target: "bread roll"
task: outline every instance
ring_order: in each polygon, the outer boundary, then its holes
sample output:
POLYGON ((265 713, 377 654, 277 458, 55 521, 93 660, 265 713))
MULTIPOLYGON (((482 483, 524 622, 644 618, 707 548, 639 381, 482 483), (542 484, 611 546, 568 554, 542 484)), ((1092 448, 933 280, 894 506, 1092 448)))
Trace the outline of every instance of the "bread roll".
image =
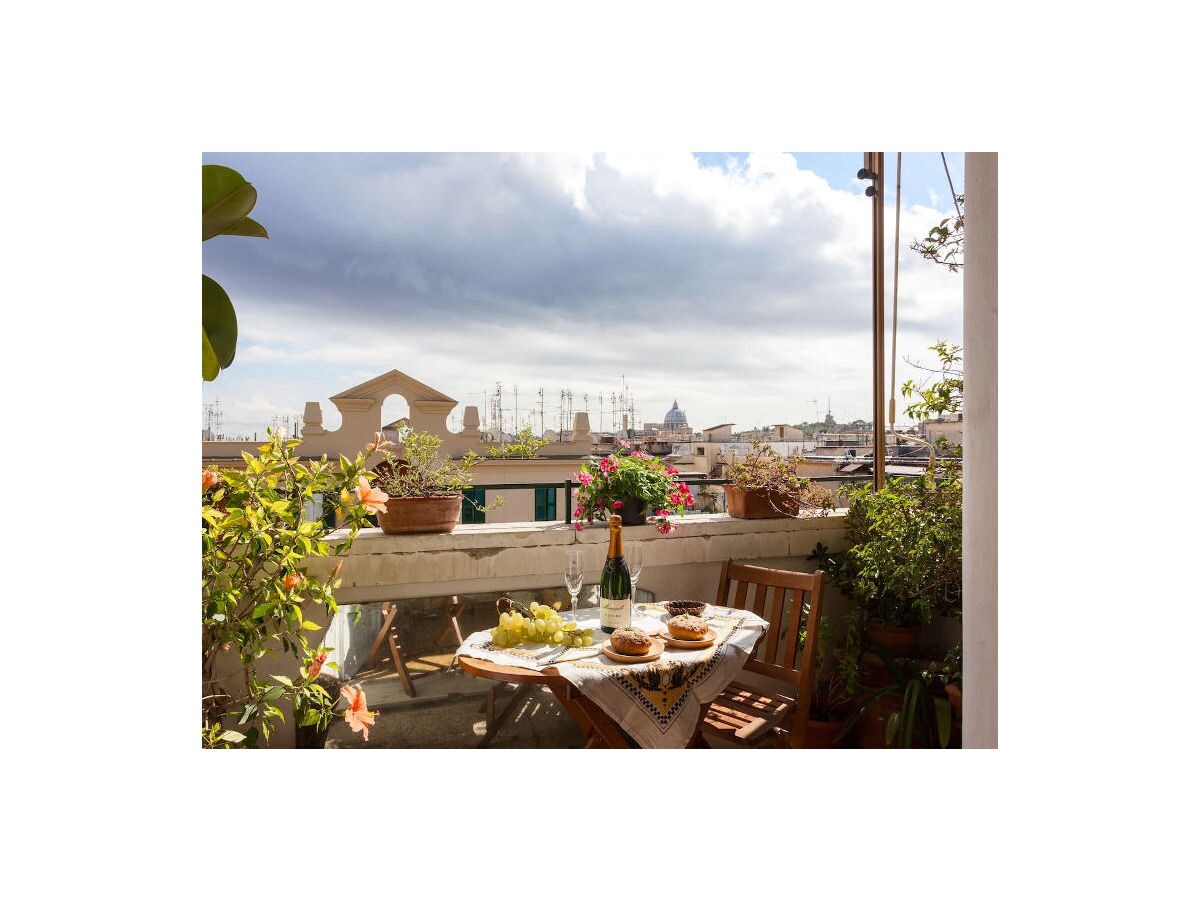
POLYGON ((648 654, 651 647, 651 639, 645 631, 639 628, 627 627, 615 629, 610 638, 610 644, 615 651, 624 655, 639 656, 648 654))
POLYGON ((704 620, 696 616, 686 614, 672 617, 667 623, 668 630, 671 636, 676 639, 697 641, 702 640, 708 635, 708 625, 704 620))

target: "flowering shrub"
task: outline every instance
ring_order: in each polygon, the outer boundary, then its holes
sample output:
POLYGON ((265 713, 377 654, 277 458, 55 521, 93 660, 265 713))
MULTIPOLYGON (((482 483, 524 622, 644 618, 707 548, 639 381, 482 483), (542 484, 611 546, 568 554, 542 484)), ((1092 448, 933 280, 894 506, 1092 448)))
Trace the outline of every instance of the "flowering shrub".
POLYGON ((695 503, 687 484, 677 481, 678 469, 666 465, 659 459, 640 450, 625 454, 631 444, 620 440, 617 452, 603 458, 594 457, 584 463, 576 477, 579 487, 574 490, 575 502, 574 517, 576 530, 582 530, 584 520, 590 522, 614 512, 619 513, 625 499, 637 499, 654 512, 646 518, 664 535, 678 527, 666 519, 669 514, 681 514, 695 503))
MULTIPOLYGON (((347 551, 370 512, 386 503, 387 495, 369 486, 361 452, 354 460, 300 462, 292 451, 301 442, 270 431, 257 456, 244 453, 245 469, 204 470, 202 477, 203 505, 202 559, 203 743, 206 747, 256 746, 268 743, 274 720, 285 720, 280 706, 291 703, 297 726, 327 727, 337 699, 318 682, 331 647, 310 647, 305 634, 321 627, 305 617, 305 604, 317 603, 331 616, 337 608, 333 593, 339 584, 340 560, 323 580, 309 575, 303 563, 309 558, 329 555, 330 547, 323 539, 333 530, 320 519, 310 520, 304 510, 318 492, 336 505, 347 536, 332 549, 339 556, 347 551), (260 678, 257 668, 262 657, 282 651, 296 659, 295 674, 260 678), (241 676, 223 677, 221 663, 235 653, 241 676)), ((366 733, 376 714, 366 712, 366 699, 357 687, 345 716, 352 729, 366 733)))

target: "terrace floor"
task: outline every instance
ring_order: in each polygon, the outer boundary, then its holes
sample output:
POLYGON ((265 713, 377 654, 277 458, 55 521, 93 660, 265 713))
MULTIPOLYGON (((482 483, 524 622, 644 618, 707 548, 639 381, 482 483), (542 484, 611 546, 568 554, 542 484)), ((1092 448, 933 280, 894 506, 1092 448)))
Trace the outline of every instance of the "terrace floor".
MULTIPOLYGON (((353 681, 363 686, 370 709, 381 712, 367 742, 352 732, 339 715, 331 725, 325 747, 329 749, 433 749, 481 747, 486 734, 486 698, 490 687, 497 687, 496 710, 503 709, 516 688, 466 675, 456 666, 450 668, 454 647, 435 643, 447 620, 438 614, 405 616, 401 627, 416 695, 408 698, 386 652, 379 663, 354 675, 353 681)), ((582 748, 585 737, 547 689, 527 693, 487 747, 514 749, 543 748, 582 748)), ((459 619, 463 635, 489 627, 495 620, 494 603, 469 605, 459 619)), ((456 644, 452 631, 448 640, 456 644)))

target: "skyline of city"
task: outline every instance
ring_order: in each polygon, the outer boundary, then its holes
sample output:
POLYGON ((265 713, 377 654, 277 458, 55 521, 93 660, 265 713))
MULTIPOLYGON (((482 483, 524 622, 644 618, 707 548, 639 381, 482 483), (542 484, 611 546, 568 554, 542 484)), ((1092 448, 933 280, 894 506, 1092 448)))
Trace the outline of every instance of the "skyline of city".
MULTIPOLYGON (((601 398, 599 394, 578 394, 574 400, 587 405, 567 407, 568 412, 560 412, 560 406, 547 404, 544 409, 519 405, 515 427, 512 404, 502 409, 500 430, 508 436, 527 426, 533 428, 535 434, 548 434, 554 431, 570 432, 574 413, 588 412, 592 431, 606 433, 620 430, 621 411, 614 413, 610 398, 617 396, 613 391, 601 398)), ((203 404, 203 430, 205 434, 222 435, 208 439, 231 440, 257 440, 265 438, 267 428, 280 428, 290 434, 298 434, 303 424, 303 410, 275 416, 249 432, 234 432, 225 426, 221 399, 219 395, 203 404)), ((826 424, 831 416, 833 426, 847 427, 856 423, 871 424, 871 417, 840 415, 829 403, 821 404, 814 400, 812 417, 787 422, 775 421, 742 422, 735 417, 701 425, 687 418, 687 423, 696 434, 721 424, 733 424, 737 432, 747 432, 784 424, 794 426, 826 424)), ((654 418, 642 414, 641 407, 635 406, 636 418, 629 426, 636 431, 661 425, 665 417, 654 418)), ((489 406, 479 406, 481 429, 489 431, 496 427, 489 406)), ((338 415, 332 403, 322 403, 326 426, 336 431, 330 420, 337 421, 338 415)), ((463 408, 469 404, 462 404, 447 419, 452 431, 461 428, 463 408)), ((903 408, 899 399, 897 405, 897 427, 908 427, 917 423, 903 416, 903 408)), ((389 424, 404 415, 382 415, 381 424, 389 424)), ((680 408, 687 417, 687 404, 680 404, 680 408)))

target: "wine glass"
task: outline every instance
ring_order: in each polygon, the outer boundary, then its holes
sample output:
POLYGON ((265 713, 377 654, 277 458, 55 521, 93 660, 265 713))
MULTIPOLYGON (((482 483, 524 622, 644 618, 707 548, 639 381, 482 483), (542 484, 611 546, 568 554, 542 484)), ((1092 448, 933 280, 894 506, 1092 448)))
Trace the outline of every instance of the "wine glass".
POLYGON ((578 621, 577 612, 578 596, 582 587, 584 575, 584 562, 583 551, 579 549, 572 549, 567 551, 567 557, 564 570, 564 578, 565 584, 570 594, 571 604, 571 621, 578 621))
POLYGON ((631 585, 631 604, 636 603, 637 582, 642 572, 643 565, 642 548, 641 544, 637 542, 627 542, 624 547, 625 559, 630 575, 631 585))

